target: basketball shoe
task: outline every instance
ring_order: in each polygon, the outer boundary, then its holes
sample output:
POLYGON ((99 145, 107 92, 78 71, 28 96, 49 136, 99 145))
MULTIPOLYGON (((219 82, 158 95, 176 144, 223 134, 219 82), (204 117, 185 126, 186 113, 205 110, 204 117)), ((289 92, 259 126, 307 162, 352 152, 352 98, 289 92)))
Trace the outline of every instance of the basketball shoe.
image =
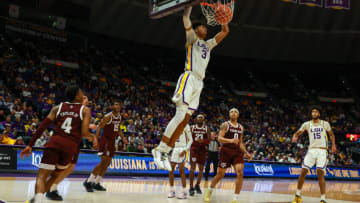
POLYGON ((298 203, 302 202, 302 200, 301 196, 295 195, 294 200, 292 203, 298 203))
POLYGON ((204 196, 204 201, 206 202, 210 202, 211 201, 211 197, 212 191, 208 189, 207 189, 204 196))

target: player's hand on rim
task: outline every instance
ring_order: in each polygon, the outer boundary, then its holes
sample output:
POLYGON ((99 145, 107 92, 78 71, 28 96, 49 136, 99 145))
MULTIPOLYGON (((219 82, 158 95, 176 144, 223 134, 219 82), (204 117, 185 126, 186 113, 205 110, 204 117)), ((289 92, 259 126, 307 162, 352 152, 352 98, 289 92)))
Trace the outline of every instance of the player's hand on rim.
POLYGON ((26 148, 20 152, 20 158, 24 159, 24 154, 27 158, 28 157, 31 155, 32 151, 32 147, 28 146, 26 146, 26 148))

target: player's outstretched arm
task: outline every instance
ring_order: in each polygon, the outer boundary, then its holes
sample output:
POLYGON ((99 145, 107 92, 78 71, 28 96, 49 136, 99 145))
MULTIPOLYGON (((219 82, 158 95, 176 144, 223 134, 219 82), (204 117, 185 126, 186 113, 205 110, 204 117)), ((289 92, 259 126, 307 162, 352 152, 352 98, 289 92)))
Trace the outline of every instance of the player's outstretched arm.
POLYGON ((105 127, 105 125, 109 122, 111 117, 109 116, 111 115, 106 115, 101 121, 99 125, 96 130, 96 138, 98 139, 100 135, 101 130, 105 127))
POLYGON ((119 134, 118 132, 119 135, 122 139, 124 143, 124 144, 128 144, 127 140, 123 133, 121 129, 119 127, 119 134))
POLYGON ((218 137, 218 141, 221 143, 232 143, 239 144, 239 139, 228 139, 224 137, 228 128, 228 125, 225 121, 220 127, 219 135, 218 137))
POLYGON ((329 130, 328 132, 330 136, 330 138, 332 145, 332 151, 334 154, 337 150, 336 149, 335 139, 335 136, 332 130, 329 130))
POLYGON ((88 107, 84 107, 83 112, 83 117, 81 129, 81 133, 82 137, 88 138, 89 140, 93 140, 95 142, 94 136, 90 134, 89 129, 90 121, 91 117, 91 113, 89 108, 88 107))
POLYGON ((242 132, 240 136, 240 148, 243 153, 244 153, 247 158, 251 160, 252 159, 252 155, 247 151, 245 146, 243 142, 244 129, 243 126, 241 126, 242 130, 242 132))
POLYGON ((222 28, 221 32, 218 33, 215 37, 216 43, 219 44, 222 40, 226 38, 226 37, 229 33, 230 32, 229 28, 227 24, 223 25, 222 24, 222 28))
POLYGON ((27 156, 31 155, 32 150, 32 146, 34 145, 36 141, 43 133, 47 128, 47 127, 53 123, 56 118, 56 115, 58 111, 59 107, 60 106, 56 106, 54 107, 53 107, 48 115, 42 122, 33 135, 28 145, 25 149, 20 152, 20 157, 23 158, 25 154, 25 156, 27 156))
POLYGON ((185 128, 185 135, 187 136, 188 142, 186 146, 186 149, 189 150, 193 142, 193 140, 190 127, 188 126, 186 127, 185 128))
POLYGON ((188 46, 194 43, 196 39, 196 35, 192 27, 192 24, 190 18, 192 7, 186 7, 184 11, 183 20, 184 26, 186 33, 186 45, 184 46, 188 46))
POLYGON ((302 130, 298 130, 298 131, 294 133, 292 140, 293 143, 297 142, 298 137, 304 132, 302 130))
POLYGON ((211 131, 209 127, 207 127, 207 139, 204 140, 205 145, 206 144, 210 144, 211 136, 211 131))
POLYGON ((190 5, 188 8, 187 6, 184 10, 183 19, 184 27, 186 31, 190 31, 192 28, 192 24, 190 18, 191 13, 192 9, 192 8, 190 5))

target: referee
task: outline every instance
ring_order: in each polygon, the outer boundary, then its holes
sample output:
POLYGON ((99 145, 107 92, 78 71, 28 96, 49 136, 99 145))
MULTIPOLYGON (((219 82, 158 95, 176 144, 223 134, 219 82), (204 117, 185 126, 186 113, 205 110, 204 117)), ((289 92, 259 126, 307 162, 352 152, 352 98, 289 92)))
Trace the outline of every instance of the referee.
POLYGON ((215 132, 211 132, 211 139, 210 143, 208 147, 208 153, 207 162, 205 170, 205 180, 208 181, 208 177, 210 169, 210 165, 212 161, 213 163, 214 173, 214 177, 217 173, 218 161, 218 156, 219 148, 220 146, 216 136, 216 134, 215 132))

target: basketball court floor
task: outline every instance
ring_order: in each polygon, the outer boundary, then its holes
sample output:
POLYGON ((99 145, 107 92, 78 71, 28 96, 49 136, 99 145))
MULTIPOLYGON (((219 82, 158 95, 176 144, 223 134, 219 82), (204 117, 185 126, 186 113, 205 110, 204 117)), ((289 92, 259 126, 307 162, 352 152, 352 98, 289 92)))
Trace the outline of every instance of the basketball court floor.
MULTIPOLYGON (((72 177, 64 180, 58 187, 60 193, 64 198, 64 202, 69 203, 80 203, 84 202, 89 203, 111 203, 115 202, 130 203, 172 203, 203 202, 203 195, 196 195, 185 200, 169 199, 167 197, 169 186, 167 179, 163 177, 108 177, 103 180, 103 185, 107 188, 107 192, 102 192, 86 193, 82 185, 84 178, 78 177, 72 177)), ((250 179, 245 179, 243 189, 241 193, 241 202, 248 203, 286 203, 291 202, 296 189, 296 179, 286 180, 288 179, 250 179)), ((35 177, 2 177, 0 173, 0 200, 10 203, 15 202, 23 202, 31 197, 34 193, 35 177)), ((333 181, 327 181, 327 203, 337 203, 360 202, 360 186, 359 182, 333 181)), ((225 203, 231 201, 234 187, 234 178, 226 178, 218 185, 218 189, 213 194, 212 203, 225 203)), ((313 180, 306 180, 303 190, 303 203, 318 203, 320 195, 317 181, 313 180)), ((205 181, 202 185, 203 194, 206 188, 209 183, 205 181)), ((176 185, 180 184, 180 180, 176 178, 176 185)), ((48 202, 56 202, 54 201, 45 201, 48 202)), ((181 189, 178 186, 177 190, 181 189)))

